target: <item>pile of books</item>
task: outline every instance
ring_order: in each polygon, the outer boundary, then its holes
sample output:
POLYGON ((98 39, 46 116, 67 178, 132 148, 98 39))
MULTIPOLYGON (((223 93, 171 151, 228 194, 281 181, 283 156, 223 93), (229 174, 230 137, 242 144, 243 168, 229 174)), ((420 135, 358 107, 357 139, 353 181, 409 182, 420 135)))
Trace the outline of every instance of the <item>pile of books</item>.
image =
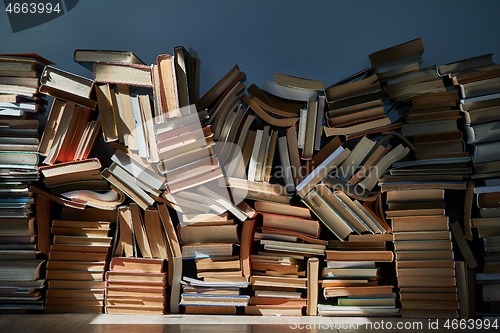
POLYGON ((248 287, 248 281, 229 278, 224 280, 224 278, 207 281, 191 278, 184 276, 183 280, 185 284, 182 287, 182 291, 180 303, 184 310, 184 313, 195 314, 234 314, 238 313, 238 309, 245 308, 248 306, 250 296, 246 295, 242 291, 248 287))
MULTIPOLYGON (((44 282, 44 256, 48 251, 47 242, 39 245, 37 237, 38 232, 34 207, 35 198, 29 186, 39 178, 38 164, 39 124, 37 117, 44 113, 47 102, 41 93, 39 80, 45 66, 51 64, 51 62, 35 54, 0 55, 0 226, 0 285, 3 291, 0 300, 0 310, 5 311, 20 311, 43 310, 44 306, 43 292, 44 282)), ((37 205, 44 206, 41 200, 37 205)))
POLYGON ((500 301, 498 294, 500 279, 498 264, 500 260, 499 252, 500 230, 500 219, 497 213, 500 207, 497 200, 500 193, 494 179, 484 179, 482 182, 474 187, 474 198, 470 204, 474 206, 472 212, 471 225, 477 233, 477 237, 481 242, 481 248, 477 249, 482 263, 475 276, 478 289, 477 290, 478 296, 482 301, 477 311, 486 316, 496 316, 500 311, 498 305, 500 301))
POLYGON ((388 205, 387 218, 391 219, 393 234, 397 279, 402 316, 427 318, 442 317, 457 317, 458 304, 453 247, 449 224, 449 219, 445 212, 444 189, 434 188, 436 189, 403 189, 386 192, 388 205))
POLYGON ((194 50, 176 46, 171 54, 160 54, 150 67, 131 52, 76 49, 73 60, 91 70, 91 79, 56 68, 48 61, 33 54, 0 56, 0 231, 0 286, 10 289, 0 297, 0 309, 42 310, 45 304, 47 312, 178 313, 281 315, 450 317, 467 317, 474 316, 472 276, 478 279, 483 302, 477 314, 498 313, 499 162, 497 156, 500 95, 500 70, 489 54, 438 66, 420 67, 424 50, 420 38, 369 54, 371 66, 326 88, 324 82, 281 73, 259 85, 244 86, 245 73, 235 65, 199 99, 198 86, 199 60, 194 50), (46 104, 41 93, 54 97, 40 141, 37 113, 43 112, 46 104), (46 303, 42 298, 44 255, 48 256, 46 276, 48 283, 46 303), (477 239, 486 256, 475 260, 477 239))
POLYGON ((48 258, 46 276, 48 283, 46 302, 46 312, 59 313, 71 312, 90 313, 102 313, 103 309, 105 289, 104 283, 105 273, 108 268, 114 229, 116 222, 116 211, 102 211, 90 208, 83 212, 64 210, 64 219, 56 219, 52 220, 50 231, 52 239, 48 258))
POLYGON ((119 206, 118 211, 118 235, 115 240, 113 252, 109 269, 106 273, 105 313, 143 313, 165 314, 168 294, 167 283, 167 266, 165 261, 169 255, 169 249, 161 215, 165 210, 150 207, 143 213, 137 204, 131 203, 127 206, 119 206))
POLYGON ((368 68, 328 87, 325 91, 327 100, 328 110, 326 113, 326 123, 325 132, 326 136, 342 135, 349 139, 369 134, 380 133, 397 128, 401 125, 397 123, 394 124, 386 113, 383 102, 384 92, 373 68, 368 68))
POLYGON ((106 286, 105 313, 116 314, 165 314, 166 296, 167 272, 165 259, 155 258, 114 257, 110 260, 110 267, 106 274, 106 286))
POLYGON ((245 313, 267 315, 301 315, 303 311, 310 302, 309 298, 306 292, 307 288, 315 288, 306 284, 311 279, 317 279, 317 272, 308 272, 308 260, 317 256, 323 256, 328 242, 318 239, 321 231, 320 223, 311 217, 309 209, 302 207, 296 207, 284 204, 260 201, 254 201, 255 208, 261 217, 262 221, 254 235, 257 251, 250 255, 252 273, 251 280, 253 295, 250 300, 250 304, 245 313))
POLYGON ((351 235, 347 242, 330 241, 329 249, 326 250, 325 266, 321 271, 324 302, 318 304, 318 314, 325 316, 399 316, 399 310, 396 306, 396 294, 393 290, 394 286, 393 275, 393 263, 394 256, 392 251, 387 249, 387 240, 392 240, 392 234, 365 234, 363 235, 351 235))
POLYGON ((182 286, 182 291, 180 304, 187 313, 217 313, 221 314, 236 313, 237 309, 248 305, 249 295, 243 295, 241 291, 248 286, 248 277, 243 274, 241 255, 244 251, 248 251, 249 241, 243 241, 241 228, 227 213, 219 215, 201 215, 191 218, 184 218, 178 226, 179 241, 182 245, 182 255, 185 267, 183 280, 186 284, 182 286), (196 272, 190 272, 189 265, 194 266, 190 269, 196 272))
POLYGON ((462 115, 458 107, 458 103, 459 97, 458 90, 454 89, 443 92, 426 93, 414 96, 410 99, 411 105, 402 128, 404 135, 413 143, 415 158, 419 160, 443 158, 464 157, 470 156, 466 149, 463 138, 463 128, 461 122, 462 115))
POLYGON ((498 132, 497 127, 499 120, 498 115, 496 111, 498 107, 500 99, 500 88, 498 84, 499 78, 498 65, 494 64, 492 60, 492 54, 480 56, 456 62, 456 66, 463 68, 452 73, 448 74, 451 84, 455 85, 460 93, 460 109, 463 113, 464 130, 466 135, 466 143, 471 146, 475 174, 472 178, 492 178, 497 177, 498 163, 497 152, 498 132))

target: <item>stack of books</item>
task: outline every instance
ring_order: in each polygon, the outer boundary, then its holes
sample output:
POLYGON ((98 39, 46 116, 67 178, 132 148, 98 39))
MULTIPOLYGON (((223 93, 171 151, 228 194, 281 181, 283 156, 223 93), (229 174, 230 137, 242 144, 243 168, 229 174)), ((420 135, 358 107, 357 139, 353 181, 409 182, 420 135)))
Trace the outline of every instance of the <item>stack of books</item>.
POLYGON ((110 262, 110 267, 106 274, 106 294, 105 313, 114 314, 164 314, 166 302, 167 271, 165 259, 156 258, 118 257, 113 257, 110 262))
POLYGON ((500 207, 497 200, 499 195, 498 188, 495 184, 497 179, 484 179, 481 183, 475 186, 473 200, 469 203, 472 207, 471 227, 473 227, 477 233, 477 237, 480 241, 481 247, 477 253, 481 259, 482 265, 477 271, 475 278, 477 285, 477 293, 481 296, 477 297, 482 301, 478 307, 478 311, 484 316, 494 316, 500 313, 498 293, 500 282, 500 274, 499 265, 500 257, 499 253, 500 249, 500 217, 497 213, 500 207))
POLYGON ((386 191, 388 208, 386 212, 387 218, 391 220, 393 233, 397 280, 401 305, 401 312, 404 317, 436 318, 441 317, 457 317, 458 304, 453 247, 448 216, 446 216, 444 196, 445 190, 440 188, 420 189, 402 189, 386 191))
MULTIPOLYGON (((52 63, 37 54, 29 54, 5 54, 0 56, 0 199, 0 251, 2 272, 0 282, 3 291, 0 300, 0 309, 8 311, 44 310, 44 301, 42 291, 44 284, 44 256, 48 251, 46 241, 40 248, 37 237, 38 231, 34 211, 35 197, 30 189, 30 184, 37 181, 39 177, 38 165, 39 159, 37 152, 39 141, 39 123, 36 116, 44 113, 47 102, 40 91, 40 79, 44 66, 52 63)), ((41 199, 39 205, 44 206, 41 199)))
POLYGON ((413 96, 426 92, 444 91, 445 87, 443 83, 432 70, 432 66, 421 69, 420 65, 423 61, 422 57, 424 50, 423 44, 420 38, 412 40, 380 50, 367 55, 379 81, 384 94, 387 109, 386 113, 393 122, 401 122, 403 117, 408 109, 408 100, 413 96))
POLYGON ((415 152, 415 158, 419 160, 428 159, 463 157, 467 157, 470 155, 465 146, 463 137, 462 114, 458 107, 459 94, 455 88, 444 92, 426 93, 411 98, 411 105, 402 128, 403 135, 413 143, 415 152))
POLYGON ((184 308, 184 313, 191 314, 237 314, 239 310, 248 306, 250 296, 241 293, 248 287, 248 281, 235 281, 232 279, 219 279, 212 281, 204 281, 197 279, 191 278, 184 276, 183 280, 185 284, 183 284, 180 305, 184 308))
POLYGON ((221 216, 213 217, 208 221, 200 221, 186 225, 182 223, 178 225, 178 235, 181 244, 183 258, 195 260, 197 272, 197 278, 212 278, 217 279, 217 277, 227 278, 231 276, 236 277, 242 277, 241 269, 238 264, 235 271, 234 268, 235 260, 239 262, 239 258, 240 230, 234 220, 229 218, 228 213, 221 216), (227 266, 228 271, 224 274, 224 269, 212 273, 210 268, 203 267, 211 260, 213 265, 217 266, 216 261, 221 261, 220 266, 227 266), (209 259, 204 261, 203 259, 209 259))
MULTIPOLYGON (((307 304, 305 297, 305 293, 307 293, 307 284, 308 280, 304 271, 303 277, 297 277, 292 274, 288 278, 287 274, 275 275, 251 275, 250 282, 254 294, 249 304, 245 309, 245 314, 267 316, 285 315, 296 316, 302 316, 307 304)), ((269 264, 276 264, 280 260, 286 265, 287 255, 282 256, 278 254, 267 262, 269 264)), ((302 260, 306 257, 300 255, 291 259, 289 264, 293 265, 302 260)))
POLYGON ((490 54, 456 62, 456 65, 467 66, 466 69, 448 74, 450 81, 460 92, 460 109, 463 113, 463 119, 466 143, 471 147, 473 159, 473 164, 475 172, 474 178, 489 178, 497 176, 491 174, 498 170, 497 146, 498 140, 498 134, 497 126, 499 122, 497 111, 500 99, 499 73, 498 66, 492 62, 492 55, 490 54))
POLYGON ((375 215, 371 209, 357 200, 350 197, 342 191, 336 190, 334 186, 324 180, 322 183, 316 185, 304 196, 302 200, 320 220, 333 234, 339 240, 345 240, 349 235, 354 234, 370 233, 379 234, 390 232, 390 227, 381 219, 375 215))
POLYGON ((326 123, 325 132, 326 136, 342 135, 349 139, 362 136, 368 134, 374 134, 398 128, 401 125, 397 123, 392 124, 390 119, 386 114, 383 102, 384 92, 373 68, 368 68, 336 83, 325 90, 326 98, 329 111, 326 112, 326 123))
MULTIPOLYGON (((309 208, 262 201, 255 201, 255 208, 262 218, 262 223, 257 229, 254 236, 257 248, 250 256, 252 273, 251 280, 253 295, 250 300, 250 304, 245 313, 265 315, 301 315, 308 302, 306 291, 308 275, 308 259, 317 256, 323 256, 328 242, 318 239, 321 231, 319 222, 311 218, 309 208)), ((317 273, 310 273, 315 275, 317 280, 317 273)))
POLYGON ((229 214, 225 213, 220 215, 213 215, 209 214, 196 216, 189 219, 185 217, 178 226, 179 241, 182 245, 182 255, 185 267, 183 280, 186 284, 182 286, 182 291, 180 304, 184 309, 185 313, 217 313, 221 314, 234 313, 240 308, 248 305, 249 295, 242 295, 242 290, 248 286, 248 275, 244 275, 241 257, 245 250, 248 254, 249 240, 243 241, 241 226, 231 219, 229 214), (189 273, 189 265, 194 266, 195 273, 189 273))
POLYGON ((446 87, 442 78, 438 75, 435 64, 434 65, 403 73, 394 77, 388 78, 384 83, 384 91, 390 100, 395 104, 405 104, 412 101, 412 98, 423 95, 441 93, 446 92, 446 87))
POLYGON ((43 187, 35 187, 34 190, 53 201, 66 206, 82 209, 87 206, 103 209, 115 209, 124 199, 123 194, 110 188, 99 174, 101 166, 100 160, 89 157, 101 133, 101 121, 96 110, 97 102, 95 91, 94 80, 71 73, 52 66, 45 66, 42 73, 40 91, 54 97, 45 128, 38 146, 38 154, 44 157, 41 169, 45 186, 49 188, 51 193, 45 192, 43 187))
POLYGON ((423 43, 420 37, 406 42, 383 49, 379 50, 368 55, 371 64, 374 68, 379 80, 384 83, 393 78, 419 70, 422 62, 422 57, 424 50, 423 43))
POLYGON ((106 286, 105 309, 106 313, 153 313, 160 314, 165 313, 168 293, 167 288, 167 266, 165 262, 170 254, 165 230, 162 219, 163 209, 150 207, 143 213, 138 205, 130 202, 129 206, 119 206, 118 211, 118 230, 113 249, 113 256, 109 269, 106 273, 106 286))
POLYGON ((474 314, 471 277, 478 279, 483 302, 478 312, 487 316, 498 312, 499 183, 498 130, 500 99, 500 69, 488 54, 439 66, 420 67, 424 50, 420 38, 369 54, 371 66, 326 88, 324 82, 280 73, 260 87, 244 85, 245 73, 234 65, 202 98, 198 98, 198 58, 195 51, 176 46, 171 54, 161 54, 150 67, 131 52, 76 49, 73 59, 92 71, 91 79, 63 71, 35 54, 0 56, 0 164, 0 234, 1 286, 10 289, 0 297, 1 309, 44 309, 50 312, 100 312, 115 313, 180 313, 273 315, 384 316, 402 315, 409 317, 458 317, 469 318, 474 314), (54 97, 42 137, 38 139, 38 121, 33 118, 46 107, 41 92, 54 97), (476 232, 486 256, 476 261, 473 245, 476 232), (47 257, 47 301, 42 300, 44 253, 47 257), (323 297, 318 307, 320 277, 323 297), (109 149, 93 149, 104 142, 109 149), (43 166, 38 167, 38 155, 43 156, 43 166), (480 264, 478 274, 469 270, 480 264), (36 202, 36 224, 32 205, 36 202))
POLYGON ((110 190, 108 183, 104 180, 100 174, 101 170, 101 163, 99 159, 95 158, 91 158, 82 160, 66 162, 50 165, 44 165, 39 168, 43 176, 42 180, 45 186, 55 195, 65 195, 63 193, 81 190, 108 191, 110 190))
POLYGON ((90 208, 83 211, 65 209, 60 219, 52 220, 50 232, 52 238, 47 265, 46 275, 48 282, 46 305, 46 312, 62 313, 67 312, 92 313, 102 313, 104 302, 104 275, 108 267, 114 229, 116 222, 116 211, 106 211, 90 208))
POLYGON ((318 306, 318 314, 324 316, 399 316, 399 311, 396 305, 396 295, 393 290, 394 286, 391 278, 393 268, 392 264, 394 257, 393 251, 387 249, 386 240, 392 239, 392 235, 388 234, 371 235, 367 234, 364 235, 353 235, 348 242, 330 241, 329 247, 326 251, 325 266, 321 271, 322 278, 321 285, 325 302, 321 302, 318 306))
POLYGON ((207 113, 201 112, 182 116, 174 120, 169 120, 154 127, 156 133, 156 141, 160 161, 159 165, 159 169, 165 180, 167 193, 171 195, 175 195, 180 192, 196 192, 193 188, 218 179, 223 177, 223 175, 219 161, 220 154, 219 149, 214 149, 215 141, 211 126, 209 125, 202 128, 199 115, 207 113))

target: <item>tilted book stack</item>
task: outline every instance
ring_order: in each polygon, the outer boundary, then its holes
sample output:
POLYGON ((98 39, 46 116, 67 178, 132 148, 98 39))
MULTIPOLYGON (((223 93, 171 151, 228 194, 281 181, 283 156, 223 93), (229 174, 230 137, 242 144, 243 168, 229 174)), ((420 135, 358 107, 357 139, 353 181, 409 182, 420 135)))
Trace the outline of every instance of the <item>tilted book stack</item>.
POLYGON ((39 126, 38 115, 44 113, 47 102, 41 93, 39 80, 44 66, 51 64, 51 62, 33 53, 27 54, 0 54, 0 199, 0 285, 2 289, 0 300, 0 310, 23 312, 33 310, 44 310, 44 300, 42 290, 44 286, 44 260, 48 251, 47 244, 38 244, 37 237, 40 233, 35 216, 35 207, 42 209, 45 203, 41 200, 37 200, 30 190, 30 184, 37 181, 39 177, 37 148, 39 143, 39 126))
POLYGON ((345 79, 327 88, 325 92, 329 111, 326 112, 326 122, 325 133, 327 137, 337 135, 342 135, 349 139, 358 137, 369 134, 374 134, 399 128, 401 124, 396 122, 394 124, 386 113, 383 102, 384 92, 373 68, 368 68, 345 79))

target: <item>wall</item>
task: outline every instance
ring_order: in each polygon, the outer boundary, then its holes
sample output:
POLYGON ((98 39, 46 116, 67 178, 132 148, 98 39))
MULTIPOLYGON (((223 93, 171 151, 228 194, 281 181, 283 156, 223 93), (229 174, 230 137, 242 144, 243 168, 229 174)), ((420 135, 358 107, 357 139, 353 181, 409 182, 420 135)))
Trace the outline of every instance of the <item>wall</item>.
POLYGON ((250 1, 226 0, 115 0, 80 0, 75 8, 54 20, 28 30, 12 33, 5 11, 0 12, 0 49, 2 53, 35 52, 55 62, 58 67, 91 78, 91 73, 73 61, 73 51, 77 48, 131 50, 147 63, 153 63, 158 54, 171 52, 175 45, 195 48, 201 60, 201 94, 205 92, 236 63, 247 75, 247 83, 261 85, 263 77, 272 79, 275 71, 324 81, 329 85, 368 66, 368 53, 420 37, 424 40, 424 66, 444 63, 492 52, 497 63, 500 55, 500 21, 498 17, 500 1, 492 0, 467 1, 463 0, 343 0, 254 0, 250 1))

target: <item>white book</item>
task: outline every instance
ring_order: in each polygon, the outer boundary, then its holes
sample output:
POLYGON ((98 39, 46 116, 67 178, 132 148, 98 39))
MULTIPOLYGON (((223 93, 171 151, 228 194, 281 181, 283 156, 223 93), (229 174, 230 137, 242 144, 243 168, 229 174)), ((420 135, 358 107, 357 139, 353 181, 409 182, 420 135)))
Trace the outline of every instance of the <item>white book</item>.
POLYGON ((305 139, 305 135, 307 122, 307 108, 304 108, 300 110, 299 126, 298 133, 298 148, 303 149, 305 139))
POLYGON ((301 183, 297 186, 296 190, 301 191, 305 186, 311 182, 311 180, 318 176, 319 173, 323 172, 327 169, 328 165, 332 163, 344 150, 345 149, 341 146, 340 146, 331 154, 316 168, 303 179, 301 183))
MULTIPOLYGON (((249 163, 248 170, 248 180, 253 181, 255 180, 255 178, 257 167, 257 162, 259 154, 264 131, 262 130, 257 130, 256 132, 256 136, 252 152, 249 163)), ((249 144, 251 143, 246 143, 249 144)))
POLYGON ((326 261, 326 264, 328 268, 375 268, 376 266, 375 262, 373 261, 326 261))
POLYGON ((270 138, 270 126, 265 126, 263 130, 262 138, 261 142, 258 156, 257 161, 255 175, 254 180, 259 182, 263 181, 263 165, 265 161, 268 145, 270 138))
POLYGON ((135 136, 137 140, 138 146, 138 155, 142 158, 146 158, 147 156, 146 141, 144 133, 140 108, 138 97, 136 94, 131 94, 130 96, 132 108, 135 124, 135 130, 136 132, 135 136))

